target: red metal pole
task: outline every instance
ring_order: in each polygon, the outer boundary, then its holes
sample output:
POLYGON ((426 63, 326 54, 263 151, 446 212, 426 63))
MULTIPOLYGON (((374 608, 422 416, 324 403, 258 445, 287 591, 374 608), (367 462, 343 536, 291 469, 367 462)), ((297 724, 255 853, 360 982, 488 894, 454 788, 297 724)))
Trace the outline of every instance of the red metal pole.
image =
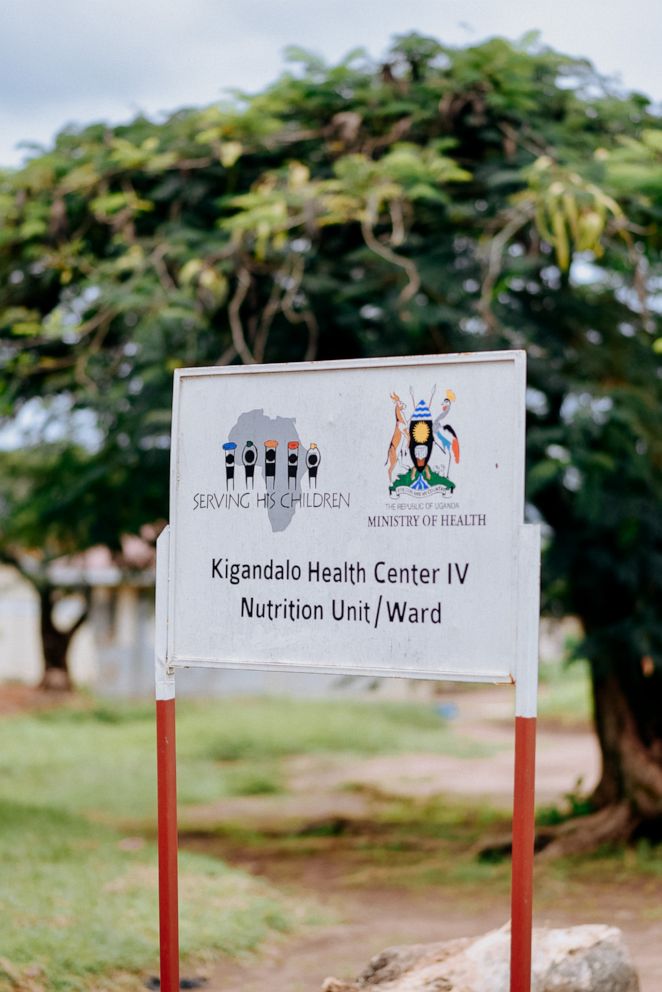
POLYGON ((179 992, 178 875, 177 801, 176 786, 175 698, 156 701, 157 733, 158 832, 159 894, 161 992, 179 992))
POLYGON ((510 992, 531 992, 531 957, 533 893, 533 868, 535 829, 535 773, 536 717, 515 716, 515 766, 512 861, 511 918, 511 955, 510 992))

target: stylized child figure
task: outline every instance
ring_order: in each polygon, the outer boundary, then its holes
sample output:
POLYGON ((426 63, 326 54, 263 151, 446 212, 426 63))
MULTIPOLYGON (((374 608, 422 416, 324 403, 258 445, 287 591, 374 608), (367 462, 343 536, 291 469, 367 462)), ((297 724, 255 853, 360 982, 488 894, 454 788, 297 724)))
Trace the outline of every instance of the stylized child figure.
POLYGON ((288 444, 288 457, 287 461, 288 471, 288 490, 290 487, 290 480, 294 480, 294 486, 296 487, 300 443, 297 441, 290 441, 288 444))
POLYGON ((313 479, 315 483, 315 488, 317 488, 317 474, 321 458, 319 449, 316 443, 312 442, 306 454, 306 466, 308 470, 309 483, 309 487, 311 487, 313 479))
POLYGON ((229 484, 232 480, 232 487, 234 490, 235 464, 235 452, 238 445, 234 442, 227 442, 222 445, 225 455, 226 481, 226 489, 230 488, 229 484))
POLYGON ((257 450, 253 442, 249 440, 245 444, 242 455, 242 460, 245 468, 246 486, 248 489, 248 482, 251 481, 251 488, 254 488, 254 474, 257 461, 257 450))
POLYGON ((264 442, 265 452, 265 485, 269 489, 269 480, 271 480, 271 488, 275 490, 276 466, 276 450, 278 446, 278 441, 274 439, 270 439, 264 442))

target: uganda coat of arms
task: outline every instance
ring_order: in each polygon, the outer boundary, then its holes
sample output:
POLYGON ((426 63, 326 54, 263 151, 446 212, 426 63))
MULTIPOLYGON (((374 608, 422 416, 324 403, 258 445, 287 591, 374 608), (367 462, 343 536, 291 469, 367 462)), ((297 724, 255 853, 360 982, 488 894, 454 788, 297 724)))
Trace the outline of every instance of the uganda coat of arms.
POLYGON ((403 493, 418 497, 435 494, 446 496, 451 495, 456 487, 451 478, 451 467, 460 462, 460 449, 458 436, 452 426, 446 420, 457 397, 453 390, 447 389, 437 417, 433 417, 432 404, 436 390, 435 386, 428 403, 422 399, 417 402, 411 389, 411 412, 409 416, 407 404, 393 391, 390 397, 394 405, 395 425, 388 450, 387 459, 390 495, 397 497, 403 493))

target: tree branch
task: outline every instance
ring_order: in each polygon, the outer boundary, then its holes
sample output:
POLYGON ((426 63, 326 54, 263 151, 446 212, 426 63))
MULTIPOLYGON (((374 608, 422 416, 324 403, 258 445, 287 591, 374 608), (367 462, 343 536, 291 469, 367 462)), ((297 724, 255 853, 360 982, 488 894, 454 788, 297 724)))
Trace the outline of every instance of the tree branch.
POLYGON ((314 360, 317 353, 319 334, 319 328, 314 314, 310 308, 298 312, 294 310, 294 303, 296 294, 301 287, 305 268, 304 256, 300 256, 294 263, 290 274, 291 283, 282 301, 282 309, 284 314, 291 323, 296 324, 304 322, 308 330, 308 343, 304 357, 306 361, 314 360))
POLYGON ((240 315, 240 308, 245 299, 251 284, 251 277, 247 268, 243 265, 239 270, 237 276, 237 286, 228 307, 228 315, 231 329, 234 348, 245 364, 255 364, 255 359, 247 344, 240 315))
POLYGON ((409 302, 416 294, 420 288, 421 282, 417 267, 413 260, 400 255, 379 241, 374 234, 373 225, 375 221, 374 211, 369 209, 369 218, 361 219, 361 230, 366 245, 376 254, 390 263, 404 270, 408 278, 408 282, 399 295, 398 305, 402 306, 409 302))
POLYGON ((91 606, 91 590, 88 586, 82 589, 85 605, 80 615, 67 632, 68 636, 71 638, 77 632, 87 619, 89 615, 91 606))
POLYGON ((491 307, 491 297, 494 286, 502 268, 503 251, 510 240, 532 217, 532 208, 523 210, 518 209, 508 223, 495 235, 491 238, 487 255, 487 268, 482 287, 478 308, 479 312, 489 329, 494 331, 496 322, 491 307))
POLYGON ((272 290, 270 297, 262 313, 255 338, 254 347, 255 358, 259 362, 263 362, 270 328, 275 316, 281 308, 281 298, 280 287, 274 278, 272 290))

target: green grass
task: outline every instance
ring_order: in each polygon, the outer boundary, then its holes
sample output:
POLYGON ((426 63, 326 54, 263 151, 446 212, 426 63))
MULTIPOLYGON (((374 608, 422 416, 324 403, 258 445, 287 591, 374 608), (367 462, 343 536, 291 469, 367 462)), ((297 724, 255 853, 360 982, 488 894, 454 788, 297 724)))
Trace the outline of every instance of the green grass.
MULTIPOLYGON (((118 832, 61 810, 1 801, 0 806, 0 918, 0 958, 8 960, 18 974, 37 973, 47 989, 59 992, 117 987, 115 973, 138 973, 157 970, 158 938, 156 855, 154 847, 138 838, 123 838, 118 832)), ((270 932, 292 928, 296 915, 291 904, 265 885, 217 860, 185 853, 180 857, 183 905, 181 939, 183 955, 197 957, 215 950, 235 954, 256 947, 270 932)), ((0 988, 12 987, 4 979, 0 967, 0 988)))
MULTIPOLYGON (((0 990, 39 987, 49 992, 133 992, 158 966, 156 853, 154 843, 155 791, 155 728, 153 705, 101 704, 82 698, 77 704, 0 720, 0 990)), ((347 885, 437 889, 460 906, 479 906, 487 888, 506 906, 510 874, 509 859, 479 860, 475 853, 479 839, 508 831, 509 814, 441 799, 404 802, 383 797, 372 821, 363 824, 323 823, 306 835, 263 833, 210 822, 199 846, 208 853, 184 852, 181 857, 182 951, 189 962, 219 952, 236 955, 258 946, 270 934, 298 927, 312 915, 265 884, 223 864, 226 845, 254 846, 262 856, 288 858, 296 875, 296 860, 331 852, 342 859, 347 885)), ((490 753, 490 749, 462 738, 436 712, 433 705, 381 702, 262 699, 178 703, 178 782, 182 823, 186 808, 228 796, 276 794, 287 789, 285 758, 302 753, 367 755, 430 752, 468 756, 490 753)), ((553 904, 562 885, 580 900, 596 881, 608 878, 619 884, 660 885, 659 849, 642 845, 631 851, 600 852, 593 858, 562 862, 542 871, 537 897, 542 905, 553 904)), ((568 669, 550 666, 542 674, 542 712, 546 718, 574 723, 587 718, 587 675, 579 664, 568 669)))
MULTIPOLYGON (((484 746, 459 738, 429 706, 375 702, 276 700, 263 698, 220 702, 178 703, 177 734, 179 803, 183 806, 204 803, 226 796, 274 793, 283 789, 277 759, 300 753, 352 753, 364 755, 426 751, 472 756, 490 753, 484 746)), ((57 709, 0 722, 0 796, 31 804, 38 797, 39 805, 133 822, 152 818, 155 810, 155 732, 152 706, 93 706, 57 709)))
POLYGON ((653 882, 659 905, 660 880, 662 876, 662 850, 659 844, 653 844, 646 840, 640 840, 632 846, 612 845, 601 846, 591 853, 560 859, 555 862, 552 869, 558 877, 564 880, 571 878, 580 881, 595 879, 608 879, 613 884, 627 886, 635 881, 646 882, 653 882))
POLYGON ((436 712, 433 706, 380 701, 270 699, 266 697, 215 705, 216 721, 210 721, 208 705, 189 704, 177 719, 184 750, 194 738, 192 753, 221 761, 270 759, 304 753, 351 753, 365 755, 427 751, 473 756, 486 753, 482 745, 460 738, 436 712))
MULTIPOLYGON (((51 992, 140 988, 140 975, 156 972, 158 941, 156 853, 153 841, 156 804, 155 775, 155 726, 153 705, 100 705, 84 698, 75 705, 2 719, 0 730, 0 990, 34 982, 51 992)), ((280 760, 302 752, 372 754, 435 750, 468 755, 485 752, 480 746, 457 738, 431 707, 380 702, 256 700, 177 704, 179 806, 210 802, 224 796, 278 793, 284 786, 280 760)), ((182 953, 190 959, 214 952, 240 953, 258 945, 269 933, 299 926, 302 912, 271 888, 214 858, 186 852, 181 857, 182 920, 181 927, 182 953)))

